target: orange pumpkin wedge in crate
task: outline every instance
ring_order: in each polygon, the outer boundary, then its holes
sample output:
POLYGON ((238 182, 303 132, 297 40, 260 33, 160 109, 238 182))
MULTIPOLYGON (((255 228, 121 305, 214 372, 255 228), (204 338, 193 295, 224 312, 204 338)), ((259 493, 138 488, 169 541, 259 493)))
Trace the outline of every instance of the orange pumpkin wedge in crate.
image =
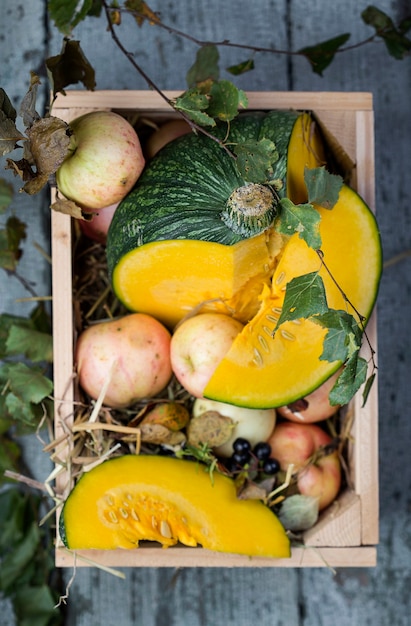
POLYGON ((378 228, 373 214, 358 194, 347 186, 343 186, 336 204, 332 210, 317 207, 321 215, 320 229, 322 241, 321 250, 331 276, 323 265, 317 252, 296 234, 291 237, 284 250, 273 276, 271 289, 265 288, 261 296, 261 305, 258 313, 235 339, 231 348, 217 367, 204 391, 205 397, 252 408, 276 407, 289 404, 309 394, 341 367, 341 360, 330 361, 321 359, 326 329, 308 319, 285 322, 274 332, 283 307, 286 284, 295 277, 318 271, 323 280, 329 308, 344 310, 348 307, 341 289, 362 316, 365 325, 373 308, 377 295, 381 271, 381 250, 378 228))
POLYGON ((222 552, 279 558, 290 557, 290 543, 284 528, 272 511, 258 500, 241 500, 237 498, 234 481, 216 472, 211 476, 205 467, 191 461, 155 456, 127 455, 108 460, 82 475, 65 502, 60 518, 60 534, 66 546, 71 549, 100 549, 109 550, 117 548, 130 549, 137 548, 140 541, 156 541, 166 548, 178 543, 192 547, 200 545, 207 549, 222 552))

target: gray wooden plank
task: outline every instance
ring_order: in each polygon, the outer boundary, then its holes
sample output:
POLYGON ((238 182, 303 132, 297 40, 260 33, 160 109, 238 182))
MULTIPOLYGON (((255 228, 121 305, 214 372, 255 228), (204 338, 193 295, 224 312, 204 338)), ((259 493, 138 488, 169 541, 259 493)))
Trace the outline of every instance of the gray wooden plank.
POLYGON ((126 582, 92 570, 77 571, 68 604, 68 623, 78 626, 117 626, 118 623, 149 626, 209 626, 224 624, 228 626, 236 626, 255 622, 262 626, 299 626, 298 587, 295 574, 292 570, 206 569, 187 568, 178 570, 162 569, 139 569, 125 570, 127 577, 126 582))

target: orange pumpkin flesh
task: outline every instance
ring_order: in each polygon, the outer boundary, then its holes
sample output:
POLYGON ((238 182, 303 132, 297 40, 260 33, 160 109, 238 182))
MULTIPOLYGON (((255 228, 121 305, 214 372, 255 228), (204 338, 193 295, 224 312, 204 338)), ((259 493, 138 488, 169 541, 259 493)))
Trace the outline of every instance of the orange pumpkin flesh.
POLYGON ((237 498, 235 484, 231 479, 216 472, 211 477, 205 467, 194 462, 155 456, 128 455, 106 461, 83 475, 71 492, 65 503, 60 519, 60 532, 64 542, 71 549, 135 549, 141 540, 157 541, 165 548, 180 543, 193 547, 199 544, 211 550, 257 556, 285 558, 290 556, 290 542, 283 527, 276 516, 262 502, 255 500, 241 500, 237 498))
MULTIPOLYGON (((350 309, 337 286, 321 263, 318 254, 295 234, 290 239, 277 266, 273 277, 271 290, 265 286, 261 299, 261 306, 258 313, 236 338, 230 350, 219 364, 204 391, 205 397, 252 408, 267 408, 288 404, 308 394, 316 388, 341 366, 341 362, 320 360, 326 329, 308 320, 303 319, 283 323, 273 336, 273 332, 282 309, 287 281, 298 276, 319 270, 324 282, 329 307, 336 309, 350 309)), ((339 200, 332 210, 319 208, 322 218, 320 228, 324 260, 337 283, 360 314, 367 318, 371 312, 376 298, 381 270, 381 249, 374 216, 358 195, 345 185, 340 192, 339 200)))

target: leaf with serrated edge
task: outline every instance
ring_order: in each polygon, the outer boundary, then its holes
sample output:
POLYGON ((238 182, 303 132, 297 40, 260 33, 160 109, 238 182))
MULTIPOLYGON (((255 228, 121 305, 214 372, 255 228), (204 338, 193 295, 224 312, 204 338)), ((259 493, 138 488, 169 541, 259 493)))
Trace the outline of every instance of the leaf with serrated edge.
POLYGON ((238 114, 241 99, 240 98, 240 91, 232 82, 225 80, 221 80, 212 84, 210 91, 210 103, 207 112, 211 117, 227 122, 235 118, 238 114))
POLYGON ((368 367, 367 361, 361 357, 359 357, 359 350, 357 350, 346 362, 343 370, 329 394, 329 400, 331 405, 343 405, 347 404, 360 388, 366 379, 368 367))
POLYGON ((287 235, 298 233, 299 237, 305 241, 310 248, 317 249, 321 248, 320 224, 321 218, 319 212, 310 204, 303 204, 295 205, 289 198, 282 198, 280 201, 281 210, 277 225, 277 230, 281 233, 287 235))
POLYGON ((264 183, 272 177, 272 166, 278 159, 278 153, 275 145, 270 139, 263 139, 258 141, 248 141, 234 146, 233 150, 237 157, 236 164, 238 170, 245 180, 257 183, 264 183))
POLYGON ((339 360, 343 362, 359 349, 361 345, 362 332, 354 317, 345 311, 340 310, 331 309, 324 314, 312 317, 312 321, 329 330, 324 338, 323 351, 320 360, 325 360, 332 362, 339 360))
POLYGON ((278 320, 275 331, 283 322, 304 318, 309 318, 315 315, 325 313, 328 309, 325 289, 323 281, 318 272, 311 272, 294 278, 287 283, 285 296, 281 314, 278 320))
POLYGON ((38 404, 48 396, 52 392, 53 386, 52 381, 45 376, 40 368, 36 367, 28 367, 26 364, 13 362, 14 363, 7 363, 3 368, 3 376, 7 377, 9 385, 9 389, 24 402, 38 404))
POLYGON ((52 362, 53 346, 52 336, 48 334, 40 332, 34 329, 15 325, 10 328, 6 344, 7 355, 15 355, 22 354, 27 358, 34 362, 46 361, 52 362))
POLYGON ((337 203, 340 191, 343 184, 343 180, 341 176, 329 173, 324 167, 320 167, 316 168, 305 168, 304 173, 304 179, 308 193, 308 202, 312 204, 316 204, 328 209, 332 209, 335 204, 337 203))
POLYGON ((188 71, 186 77, 187 85, 191 88, 208 80, 215 81, 219 79, 219 65, 218 67, 219 55, 218 48, 213 44, 209 44, 201 47, 197 52, 195 61, 188 71))

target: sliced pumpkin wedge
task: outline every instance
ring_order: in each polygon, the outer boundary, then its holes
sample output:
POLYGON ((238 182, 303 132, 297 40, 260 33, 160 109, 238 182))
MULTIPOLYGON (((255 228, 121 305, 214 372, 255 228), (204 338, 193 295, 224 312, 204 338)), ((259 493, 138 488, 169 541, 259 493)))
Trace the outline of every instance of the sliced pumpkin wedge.
POLYGON ((382 263, 379 231, 373 214, 357 193, 347 186, 343 186, 337 203, 331 211, 317 207, 321 214, 320 228, 324 260, 332 276, 327 272, 315 250, 311 249, 296 233, 291 237, 275 270, 271 288, 264 287, 262 294, 260 310, 237 337, 229 351, 218 366, 205 389, 204 395, 208 398, 252 408, 275 407, 288 404, 308 394, 316 388, 341 366, 341 361, 330 362, 320 359, 326 330, 318 325, 306 319, 285 322, 273 333, 282 310, 287 283, 293 278, 312 272, 319 271, 324 283, 329 308, 348 310, 352 313, 341 292, 345 293, 356 310, 367 320, 373 308, 377 295, 382 263))
POLYGON ((211 477, 205 467, 194 462, 157 456, 127 455, 106 461, 83 475, 73 489, 65 502, 60 519, 60 534, 66 546, 72 549, 100 549, 109 550, 117 548, 132 549, 137 548, 141 540, 157 541, 165 548, 179 543, 193 547, 199 545, 211 550, 255 556, 285 558, 290 556, 290 543, 284 528, 272 511, 258 500, 241 500, 237 498, 235 484, 231 479, 216 472, 211 477))

